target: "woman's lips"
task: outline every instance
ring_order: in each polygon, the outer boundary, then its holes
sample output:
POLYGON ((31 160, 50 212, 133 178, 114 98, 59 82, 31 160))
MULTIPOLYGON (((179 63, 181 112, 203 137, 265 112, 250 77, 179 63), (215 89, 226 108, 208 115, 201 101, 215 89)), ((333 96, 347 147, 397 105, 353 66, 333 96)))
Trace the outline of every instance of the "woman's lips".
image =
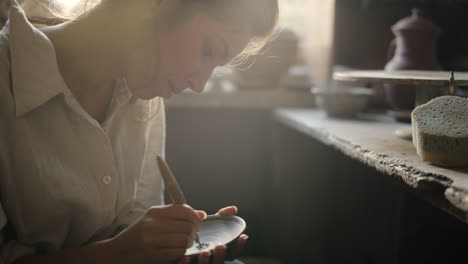
POLYGON ((170 89, 171 90, 173 94, 177 95, 181 93, 184 90, 178 90, 174 85, 171 80, 168 81, 170 89))
POLYGON ((168 82, 170 93, 171 91, 171 95, 176 94, 177 94, 174 86, 172 82, 169 80, 168 82))
POLYGON ((195 86, 193 82, 194 81, 188 80, 188 84, 189 88, 193 91, 196 91, 194 90, 195 86))

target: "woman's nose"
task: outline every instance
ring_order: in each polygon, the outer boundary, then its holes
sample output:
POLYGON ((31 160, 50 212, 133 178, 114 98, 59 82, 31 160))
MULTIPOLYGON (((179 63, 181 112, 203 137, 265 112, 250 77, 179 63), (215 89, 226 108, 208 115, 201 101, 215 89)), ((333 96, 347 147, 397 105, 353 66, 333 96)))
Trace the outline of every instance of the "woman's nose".
POLYGON ((189 82, 191 90, 197 93, 202 93, 204 89, 205 85, 206 84, 201 82, 201 81, 194 79, 190 79, 189 82))
POLYGON ((189 80, 191 87, 194 92, 201 93, 203 92, 205 87, 208 80, 211 76, 213 72, 215 67, 210 67, 210 68, 204 71, 200 72, 198 78, 189 80))

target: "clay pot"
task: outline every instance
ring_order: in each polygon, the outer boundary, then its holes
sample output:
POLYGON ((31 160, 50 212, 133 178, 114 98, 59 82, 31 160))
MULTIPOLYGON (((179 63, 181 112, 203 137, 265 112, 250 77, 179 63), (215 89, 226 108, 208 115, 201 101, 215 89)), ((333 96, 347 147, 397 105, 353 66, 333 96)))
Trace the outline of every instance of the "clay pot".
POLYGON ((325 111, 329 117, 350 118, 355 116, 366 108, 373 94, 373 91, 367 88, 355 87, 346 87, 342 89, 327 89, 313 88, 311 91, 315 98, 315 102, 319 108, 325 111))
POLYGON ((238 69, 235 70, 235 79, 234 81, 239 88, 272 88, 277 87, 282 76, 287 73, 290 66, 296 63, 298 55, 298 44, 299 40, 295 32, 287 28, 283 28, 279 32, 277 36, 265 47, 265 51, 255 56, 253 64, 245 70, 242 66, 238 69))
MULTIPOLYGON (((438 37, 440 33, 440 29, 430 21, 424 18, 420 9, 414 8, 411 16, 404 18, 391 27, 392 31, 396 37, 391 43, 389 49, 389 57, 391 57, 384 69, 388 71, 401 70, 442 70, 436 55, 436 46, 438 37)), ((388 102, 393 109, 390 113, 399 121, 407 122, 411 122, 411 111, 415 108, 416 86, 400 85, 385 85, 385 94, 388 102)))

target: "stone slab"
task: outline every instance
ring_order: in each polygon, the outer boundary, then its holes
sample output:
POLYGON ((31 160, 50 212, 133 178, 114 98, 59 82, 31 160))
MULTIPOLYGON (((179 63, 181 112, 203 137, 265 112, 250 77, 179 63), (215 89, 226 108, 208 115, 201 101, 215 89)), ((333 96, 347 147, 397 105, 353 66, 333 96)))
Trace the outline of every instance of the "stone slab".
POLYGON ((329 118, 322 111, 313 109, 279 109, 274 112, 277 121, 341 151, 346 155, 397 179, 406 186, 420 194, 431 203, 463 221, 468 223, 468 169, 462 170, 456 170, 434 166, 421 160, 417 154, 412 142, 398 137, 394 132, 398 129, 411 127, 409 125, 395 122, 392 118, 385 115, 371 114, 364 114, 354 119, 337 119, 329 118))

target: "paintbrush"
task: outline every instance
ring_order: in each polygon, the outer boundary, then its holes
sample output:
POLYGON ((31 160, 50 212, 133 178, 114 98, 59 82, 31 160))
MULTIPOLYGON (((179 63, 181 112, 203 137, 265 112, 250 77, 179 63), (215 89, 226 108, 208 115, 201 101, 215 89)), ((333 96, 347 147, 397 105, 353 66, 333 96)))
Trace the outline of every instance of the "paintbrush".
MULTIPOLYGON (((162 157, 158 155, 157 157, 157 161, 163 180, 173 204, 187 204, 185 197, 182 191, 173 174, 168 165, 162 157)), ((201 245, 199 238, 198 233, 196 233, 194 238, 195 242, 201 245)))

